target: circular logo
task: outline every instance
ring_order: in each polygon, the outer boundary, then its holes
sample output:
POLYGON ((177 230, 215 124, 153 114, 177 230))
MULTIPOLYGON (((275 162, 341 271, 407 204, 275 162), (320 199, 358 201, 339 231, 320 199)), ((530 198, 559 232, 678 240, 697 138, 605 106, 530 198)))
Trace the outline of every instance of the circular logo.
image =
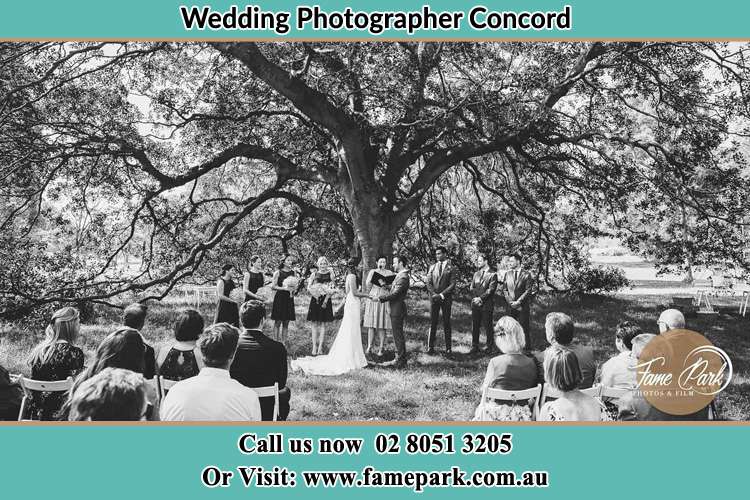
POLYGON ((644 348, 639 357, 636 369, 638 386, 644 397, 652 406, 666 413, 674 415, 689 415, 704 408, 730 383, 732 374, 732 364, 727 354, 699 333, 683 329, 675 329, 654 337, 644 348))

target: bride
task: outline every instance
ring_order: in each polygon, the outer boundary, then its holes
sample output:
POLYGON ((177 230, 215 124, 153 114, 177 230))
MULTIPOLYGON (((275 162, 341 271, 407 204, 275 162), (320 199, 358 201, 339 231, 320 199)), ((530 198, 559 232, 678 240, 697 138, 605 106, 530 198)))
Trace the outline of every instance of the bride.
POLYGON ((343 318, 339 330, 328 354, 324 356, 311 356, 299 358, 290 362, 293 370, 303 370, 306 374, 319 375, 337 375, 368 366, 362 344, 360 322, 360 298, 365 298, 369 295, 360 292, 357 282, 357 270, 356 265, 350 265, 347 274, 345 283, 346 293, 343 318))

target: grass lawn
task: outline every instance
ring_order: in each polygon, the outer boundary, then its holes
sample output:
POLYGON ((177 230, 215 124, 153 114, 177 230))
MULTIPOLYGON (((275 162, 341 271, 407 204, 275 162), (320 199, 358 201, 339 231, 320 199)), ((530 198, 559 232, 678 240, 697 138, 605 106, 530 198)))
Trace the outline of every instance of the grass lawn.
MULTIPOLYGON (((429 327, 429 303, 415 294, 411 295, 410 312, 407 322, 407 349, 411 354, 408 368, 400 371, 374 367, 335 377, 306 376, 300 373, 291 373, 289 383, 292 393, 290 420, 435 420, 439 421, 470 420, 479 398, 479 389, 489 358, 471 358, 466 355, 471 343, 469 301, 459 301, 453 306, 454 354, 450 360, 442 356, 427 356, 421 352, 429 327)), ((637 322, 646 332, 655 332, 658 312, 667 305, 668 298, 661 296, 616 295, 607 297, 586 297, 538 296, 532 308, 532 329, 542 332, 545 313, 553 311, 567 312, 575 319, 578 340, 594 346, 597 361, 602 363, 615 353, 613 334, 615 324, 625 319, 637 322)), ((732 385, 716 400, 723 419, 750 420, 750 315, 746 320, 737 314, 738 305, 727 299, 719 317, 688 317, 688 327, 704 334, 716 345, 728 352, 735 366, 732 385)), ((29 373, 26 360, 30 350, 43 336, 43 326, 0 323, 0 363, 12 373, 29 373)), ((155 347, 171 340, 171 322, 175 311, 185 303, 168 299, 160 303, 151 305, 144 334, 155 347)), ((102 307, 95 324, 83 325, 80 344, 89 358, 103 336, 114 329, 119 312, 102 307)), ((311 346, 308 324, 302 321, 290 326, 290 352, 293 357, 309 354, 311 346)), ((309 298, 297 297, 297 316, 304 319, 309 298)), ((205 305, 200 309, 206 318, 212 318, 214 305, 205 305)), ((334 324, 326 339, 329 346, 338 324, 334 324)))

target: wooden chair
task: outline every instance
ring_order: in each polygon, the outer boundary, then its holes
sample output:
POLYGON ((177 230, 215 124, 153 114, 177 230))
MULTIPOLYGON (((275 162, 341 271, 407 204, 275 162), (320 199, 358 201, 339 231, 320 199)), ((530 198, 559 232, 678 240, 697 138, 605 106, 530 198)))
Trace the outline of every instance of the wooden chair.
POLYGON ((279 396, 279 392, 278 381, 271 386, 252 388, 253 391, 255 391, 259 398, 269 397, 273 397, 274 399, 273 421, 277 421, 279 415, 280 409, 279 396))
POLYGON ((21 404, 18 417, 18 421, 30 421, 33 419, 23 419, 29 400, 32 396, 32 392, 69 392, 73 385, 73 378, 71 377, 61 381, 45 381, 35 380, 20 376, 17 380, 24 393, 21 404))
MULTIPOLYGON (((482 409, 481 416, 482 420, 487 421, 489 417, 486 412, 486 408, 485 404, 491 400, 498 400, 515 402, 534 399, 537 403, 542 396, 542 385, 538 384, 536 387, 528 389, 515 391, 511 390, 505 390, 487 387, 483 389, 482 398, 480 404, 482 409)), ((532 418, 536 419, 536 410, 537 404, 532 405, 532 418)))
MULTIPOLYGON (((538 410, 540 410, 545 402, 549 399, 557 399, 561 397, 562 393, 558 390, 552 387, 548 384, 545 384, 543 388, 542 394, 538 401, 538 410)), ((581 392, 590 396, 597 398, 601 397, 602 386, 596 385, 586 389, 581 389, 581 392)))
POLYGON ((156 390, 160 400, 163 400, 166 395, 167 391, 173 387, 178 381, 166 379, 158 375, 155 377, 156 381, 156 390))

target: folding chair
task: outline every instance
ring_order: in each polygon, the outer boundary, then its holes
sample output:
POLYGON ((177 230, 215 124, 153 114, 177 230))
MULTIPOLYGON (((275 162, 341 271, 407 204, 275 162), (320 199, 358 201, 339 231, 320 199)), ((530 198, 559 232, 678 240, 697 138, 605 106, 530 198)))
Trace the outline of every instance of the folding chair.
POLYGON ((160 400, 163 400, 166 395, 167 391, 173 387, 173 386, 179 382, 174 380, 166 379, 158 375, 157 374, 156 379, 157 388, 156 387, 160 400))
POLYGON ((34 419, 22 419, 26 410, 29 399, 32 397, 32 392, 69 392, 73 385, 73 378, 71 377, 61 381, 45 381, 35 380, 20 376, 17 380, 24 393, 18 417, 18 421, 30 421, 34 419))
MULTIPOLYGON (((512 402, 535 399, 537 403, 542 396, 542 385, 538 384, 536 387, 524 390, 513 391, 487 387, 483 390, 481 402, 480 402, 482 410, 481 415, 482 420, 487 421, 489 417, 486 412, 486 403, 490 400, 512 401, 512 402)), ((532 405, 532 418, 536 419, 536 410, 537 404, 532 405)))
POLYGON ((601 390, 600 397, 604 398, 615 399, 620 399, 630 391, 629 389, 610 387, 602 387, 601 390))
POLYGON ((278 382, 273 384, 275 385, 253 388, 251 389, 256 392, 256 393, 259 398, 269 397, 273 397, 274 399, 273 421, 277 421, 278 419, 280 409, 279 400, 279 391, 278 382))

